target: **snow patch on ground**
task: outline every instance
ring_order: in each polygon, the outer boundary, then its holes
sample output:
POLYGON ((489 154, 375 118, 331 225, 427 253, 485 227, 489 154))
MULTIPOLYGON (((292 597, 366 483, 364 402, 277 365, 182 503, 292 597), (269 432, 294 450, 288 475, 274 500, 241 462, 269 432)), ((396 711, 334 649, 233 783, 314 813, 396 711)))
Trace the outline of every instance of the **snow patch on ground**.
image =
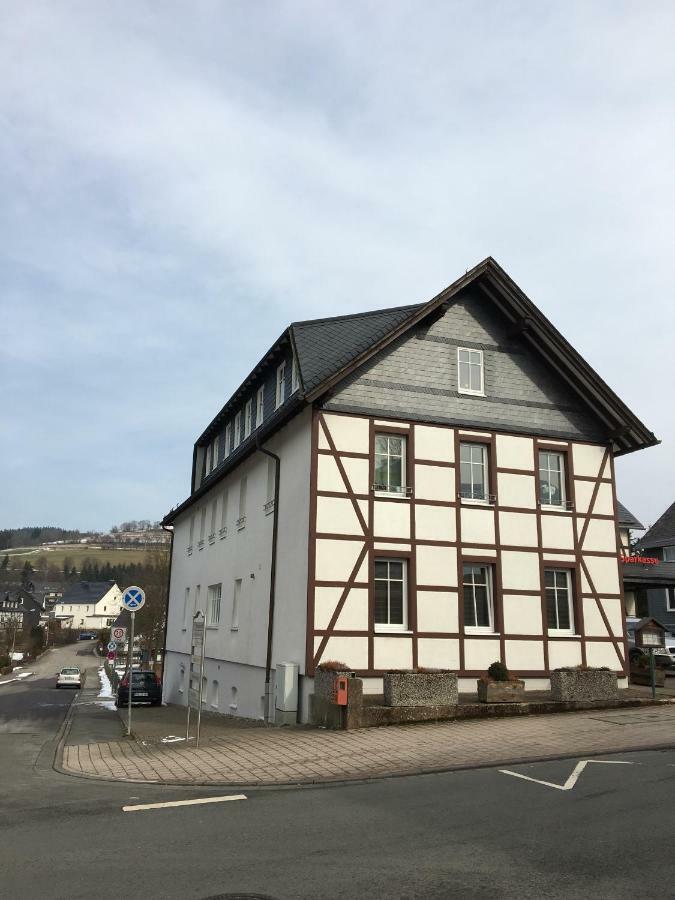
POLYGON ((185 738, 177 736, 171 735, 161 739, 161 743, 171 743, 185 741, 185 738))
POLYGON ((22 672, 17 676, 17 680, 29 677, 33 675, 35 673, 31 672, 22 672))
POLYGON ((110 710, 116 710, 115 702, 114 702, 112 686, 104 667, 100 666, 98 671, 101 687, 99 692, 97 701, 98 705, 110 710))

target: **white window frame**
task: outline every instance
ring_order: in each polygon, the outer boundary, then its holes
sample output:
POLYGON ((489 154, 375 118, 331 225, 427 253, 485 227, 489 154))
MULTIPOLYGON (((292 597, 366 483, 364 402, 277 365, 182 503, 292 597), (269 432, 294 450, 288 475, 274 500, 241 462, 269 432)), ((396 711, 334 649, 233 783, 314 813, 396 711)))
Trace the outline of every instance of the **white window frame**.
MULTIPOLYGON (((465 496, 461 493, 461 503, 468 503, 486 505, 490 503, 489 457, 489 446, 483 443, 474 441, 460 441, 459 463, 460 471, 460 494, 462 490, 461 485, 462 448, 467 447, 476 448, 480 448, 482 453, 482 464, 484 491, 484 497, 465 496)), ((471 460, 471 464, 472 477, 471 482, 473 494, 473 470, 476 463, 471 460)))
POLYGON ((241 441, 241 419, 242 415, 241 410, 236 413, 234 420, 234 432, 233 449, 236 449, 240 445, 241 441))
POLYGON ((462 347, 457 347, 457 377, 458 393, 477 396, 485 396, 484 383, 484 358, 483 351, 474 348, 462 347), (476 390, 469 387, 462 387, 461 365, 469 366, 469 385, 471 382, 471 368, 478 365, 480 374, 480 389, 476 390), (461 360, 460 355, 465 352, 470 356, 469 360, 461 360), (474 356, 478 358, 478 362, 473 361, 474 356))
POLYGON ((204 541, 206 524, 206 515, 207 509, 205 504, 200 511, 200 519, 199 542, 199 546, 203 545, 204 541))
POLYGON ((216 435, 212 443, 212 460, 211 467, 212 471, 216 469, 218 465, 218 461, 220 445, 220 435, 216 435))
POLYGON ((297 361, 294 356, 292 361, 291 384, 291 394, 295 393, 299 387, 299 375, 298 370, 297 361))
MULTIPOLYGON (((539 479, 539 503, 542 508, 551 509, 565 509, 567 500, 565 478, 566 480, 565 459, 565 454, 561 452, 542 448, 538 452, 538 460, 537 460, 539 479), (558 458, 560 462, 560 503, 555 503, 545 502, 542 498, 542 488, 544 481, 542 478, 542 471, 547 471, 548 479, 550 478, 550 473, 557 471, 551 468, 549 458, 545 470, 542 466, 542 455, 545 454, 549 457, 553 456, 558 458)), ((550 485, 550 480, 545 482, 550 485)))
MULTIPOLYGON (((486 573, 486 586, 488 598, 488 611, 489 625, 485 626, 481 625, 468 625, 464 621, 464 631, 469 634, 474 633, 492 634, 496 633, 495 626, 495 612, 494 579, 493 564, 468 560, 463 561, 462 584, 462 591, 460 601, 464 607, 465 599, 464 594, 465 588, 469 586, 465 584, 465 576, 464 567, 484 569, 486 573)), ((476 614, 476 604, 475 591, 473 591, 473 596, 474 614, 476 614)), ((475 615, 476 622, 478 617, 475 615)))
POLYGON ((245 404, 244 413, 244 439, 248 438, 252 432, 253 403, 252 398, 249 398, 245 404))
POLYGON ((225 429, 225 437, 224 458, 226 458, 230 455, 231 449, 231 434, 232 430, 231 423, 227 422, 225 429))
POLYGON ((666 596, 666 612, 675 612, 675 589, 671 588, 665 588, 666 596))
POLYGON ((663 561, 666 562, 671 561, 675 562, 675 546, 663 546, 663 561))
MULTIPOLYGON (((387 476, 388 480, 387 484, 382 486, 377 483, 373 485, 373 489, 375 496, 400 498, 404 498, 408 495, 407 486, 407 437, 398 433, 378 432, 375 436, 375 449, 377 445, 378 438, 383 438, 388 440, 393 439, 401 441, 401 484, 399 488, 392 489, 389 479, 389 464, 387 467, 387 476)), ((387 453, 378 453, 376 449, 374 453, 374 473, 377 469, 377 456, 385 456, 388 460, 397 455, 389 452, 389 443, 387 443, 387 453)))
POLYGON ((190 587, 186 587, 184 593, 183 623, 182 630, 187 630, 188 617, 188 613, 190 602, 190 587))
MULTIPOLYGON (((373 622, 374 631, 377 633, 399 633, 408 631, 408 559, 396 557, 376 557, 373 563, 398 563, 402 564, 402 623, 383 623, 373 622)), ((388 585, 393 581, 398 581, 398 579, 392 579, 388 567, 387 574, 388 576, 386 580, 388 585)), ((376 578, 373 573, 373 592, 375 592, 375 582, 385 580, 376 578)), ((390 589, 388 586, 388 607, 390 600, 390 589)))
POLYGON ((256 397, 256 421, 255 425, 256 429, 261 425, 264 419, 264 385, 261 385, 258 389, 256 397))
POLYGON ((205 475, 209 474, 211 470, 211 463, 212 445, 208 444, 206 448, 205 463, 205 475))
POLYGON ((216 523, 217 511, 217 507, 218 497, 215 497, 212 502, 211 515, 210 527, 209 536, 209 541, 212 542, 215 540, 216 523))
POLYGON ((236 523, 238 531, 245 528, 246 520, 247 490, 248 477, 245 475, 240 479, 239 492, 238 517, 236 523))
POLYGON ((227 533, 227 524, 228 502, 228 491, 227 489, 222 492, 221 520, 221 524, 219 532, 221 538, 225 537, 227 533))
MULTIPOLYGON (((547 633, 553 635, 566 635, 575 634, 574 610, 573 595, 573 587, 570 569, 547 565, 544 569, 543 583, 544 597, 546 608, 546 617, 547 633), (566 579, 566 588, 569 618, 569 627, 564 628, 550 627, 548 620, 548 596, 547 591, 551 589, 546 586, 546 572, 564 572, 566 579)), ((558 608, 558 592, 559 590, 554 577, 554 585, 553 590, 555 595, 556 605, 556 621, 559 621, 558 608)))
POLYGON ((281 407, 285 401, 285 379, 286 363, 284 360, 277 368, 276 372, 275 395, 275 410, 281 407))
POLYGON ((222 589, 222 582, 217 584, 209 585, 207 591, 207 626, 215 628, 219 626, 221 613, 222 589))

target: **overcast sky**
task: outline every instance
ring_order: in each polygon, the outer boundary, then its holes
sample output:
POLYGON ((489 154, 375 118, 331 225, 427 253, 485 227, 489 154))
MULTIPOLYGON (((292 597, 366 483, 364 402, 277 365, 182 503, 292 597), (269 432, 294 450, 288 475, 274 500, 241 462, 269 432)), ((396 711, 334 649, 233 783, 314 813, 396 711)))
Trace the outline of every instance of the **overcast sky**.
POLYGON ((289 321, 426 300, 484 257, 491 254, 663 443, 618 461, 619 497, 647 525, 675 499, 673 383, 675 200, 675 5, 671 2, 513 2, 199 2, 6 0, 0 7, 0 528, 42 523, 97 530, 129 518, 159 518, 188 494, 193 441, 289 321))

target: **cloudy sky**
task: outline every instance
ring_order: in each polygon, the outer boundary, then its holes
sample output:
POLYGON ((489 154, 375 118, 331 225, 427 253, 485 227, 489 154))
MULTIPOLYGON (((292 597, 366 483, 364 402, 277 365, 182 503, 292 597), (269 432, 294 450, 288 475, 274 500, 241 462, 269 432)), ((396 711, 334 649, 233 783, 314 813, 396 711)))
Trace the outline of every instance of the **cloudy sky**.
POLYGON ((625 503, 649 525, 675 497, 673 383, 675 200, 675 5, 669 0, 570 2, 344 2, 186 2, 9 0, 0 6, 0 527, 45 524, 101 529, 128 518, 159 518, 188 493, 192 441, 289 321, 426 300, 488 254, 493 256, 664 443, 618 461, 619 493, 625 503))

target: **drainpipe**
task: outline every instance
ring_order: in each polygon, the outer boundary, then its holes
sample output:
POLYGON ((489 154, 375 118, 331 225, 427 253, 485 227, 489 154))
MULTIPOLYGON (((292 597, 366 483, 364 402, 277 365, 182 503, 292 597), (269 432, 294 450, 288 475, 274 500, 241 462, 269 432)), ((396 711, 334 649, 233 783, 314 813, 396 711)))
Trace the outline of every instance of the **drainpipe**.
POLYGON ((272 546, 270 572, 270 591, 269 595, 265 685, 265 707, 264 714, 266 723, 273 721, 272 699, 273 691, 270 681, 271 675, 275 602, 275 589, 277 548, 280 472, 281 459, 278 455, 266 449, 257 442, 256 447, 260 452, 273 459, 275 463, 275 480, 274 501, 272 546))
POLYGON ((169 572, 167 584, 167 596, 165 617, 164 634, 162 656, 162 697, 164 694, 164 678, 166 669, 165 665, 166 659, 167 631, 168 631, 168 617, 170 597, 170 593, 174 538, 175 532, 173 526, 169 527, 162 525, 162 529, 171 534, 169 565, 169 572))

